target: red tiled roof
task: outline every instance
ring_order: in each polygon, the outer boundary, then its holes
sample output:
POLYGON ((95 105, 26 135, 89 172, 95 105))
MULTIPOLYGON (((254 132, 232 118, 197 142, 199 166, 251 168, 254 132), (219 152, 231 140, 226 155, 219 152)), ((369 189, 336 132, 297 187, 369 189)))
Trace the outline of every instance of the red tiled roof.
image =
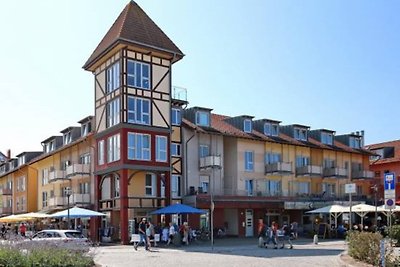
POLYGON ((83 67, 86 70, 100 57, 119 42, 123 41, 154 49, 159 50, 178 55, 179 59, 185 55, 182 52, 169 38, 151 19, 134 1, 130 1, 126 6, 98 45, 83 67))

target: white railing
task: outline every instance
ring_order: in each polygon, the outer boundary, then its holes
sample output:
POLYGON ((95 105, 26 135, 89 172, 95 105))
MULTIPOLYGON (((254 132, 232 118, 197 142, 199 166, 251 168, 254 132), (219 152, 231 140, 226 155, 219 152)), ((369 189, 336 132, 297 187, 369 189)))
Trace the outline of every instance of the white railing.
POLYGON ((90 165, 88 164, 73 164, 71 165, 66 167, 66 174, 67 176, 82 175, 90 174, 90 165))
POLYGON ((222 166, 221 158, 222 157, 218 156, 213 155, 215 156, 211 156, 201 157, 200 160, 200 168, 205 168, 220 167, 222 166))
POLYGON ((297 167, 296 170, 296 174, 299 175, 322 175, 322 167, 320 166, 310 165, 306 165, 308 166, 297 167))
POLYGON ((61 170, 55 170, 50 172, 49 173, 49 181, 61 179, 65 179, 65 171, 61 170))
POLYGON ((265 168, 265 172, 268 173, 291 173, 292 171, 292 164, 289 162, 275 162, 277 163, 266 164, 265 168))

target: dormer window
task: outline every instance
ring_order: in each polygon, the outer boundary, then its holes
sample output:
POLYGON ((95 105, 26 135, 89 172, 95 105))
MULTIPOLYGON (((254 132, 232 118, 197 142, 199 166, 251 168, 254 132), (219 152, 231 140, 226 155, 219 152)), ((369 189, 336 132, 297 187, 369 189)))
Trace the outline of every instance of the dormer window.
POLYGON ((252 121, 249 119, 245 119, 244 122, 244 132, 249 133, 253 132, 252 131, 252 121))
POLYGON ((196 125, 209 127, 210 125, 210 114, 207 112, 201 111, 197 111, 196 114, 196 125))
POLYGON ((301 141, 307 141, 307 131, 306 129, 296 128, 294 130, 294 138, 301 141))
POLYGON ((128 60, 127 69, 128 70, 127 77, 127 82, 128 86, 140 88, 145 89, 150 89, 150 65, 148 64, 132 60, 128 60))
POLYGON ((24 155, 18 158, 18 166, 21 166, 25 164, 26 163, 25 160, 25 155, 24 155))
POLYGON ((3 166, 0 166, 0 173, 4 173, 5 171, 5 165, 1 165, 3 166))
POLYGON ((106 93, 109 93, 115 90, 120 87, 120 68, 119 61, 108 68, 106 74, 107 83, 106 86, 106 93))
POLYGON ((268 136, 278 136, 279 134, 279 128, 277 124, 267 123, 265 123, 264 126, 264 134, 268 136))
POLYGON ((65 133, 63 137, 63 141, 64 145, 66 145, 72 142, 72 132, 69 132, 65 133))
POLYGON ((360 137, 358 137, 350 136, 349 141, 349 145, 351 148, 360 149, 361 145, 361 141, 360 137))
POLYGON ((332 145, 333 145, 333 134, 325 132, 321 132, 321 141, 323 144, 332 145))
POLYGON ((82 137, 85 136, 91 131, 90 126, 90 122, 88 122, 83 124, 82 123, 81 130, 81 135, 82 137))
POLYGON ((47 153, 51 152, 55 150, 55 140, 53 140, 51 141, 47 143, 46 142, 45 148, 45 152, 47 153))

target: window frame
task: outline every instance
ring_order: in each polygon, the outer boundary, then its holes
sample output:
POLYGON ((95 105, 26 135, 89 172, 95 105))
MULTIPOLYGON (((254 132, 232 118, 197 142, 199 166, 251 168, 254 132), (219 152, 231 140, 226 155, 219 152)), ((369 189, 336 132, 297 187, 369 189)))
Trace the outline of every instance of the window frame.
POLYGON ((145 178, 145 195, 148 196, 156 196, 157 192, 156 187, 157 182, 156 180, 156 176, 154 174, 150 173, 146 173, 145 178), (151 177, 150 184, 148 184, 148 177, 151 177), (150 192, 152 193, 148 193, 148 190, 152 191, 150 192))
POLYGON ((181 186, 182 179, 181 181, 181 175, 177 175, 173 174, 172 176, 171 174, 171 197, 176 197, 174 198, 182 197, 181 186))
POLYGON ((120 150, 121 152, 120 145, 120 134, 116 134, 107 138, 107 163, 110 163, 115 162, 120 160, 120 150))
POLYGON ((120 117, 121 119, 120 112, 121 112, 120 107, 120 99, 121 98, 117 97, 107 102, 106 107, 106 128, 112 127, 112 126, 116 125, 121 122, 120 117))
POLYGON ((243 131, 247 133, 251 133, 252 131, 252 120, 250 119, 244 119, 243 122, 243 131))
POLYGON ((196 125, 200 126, 209 127, 210 125, 210 113, 205 111, 199 111, 201 110, 197 111, 196 111, 195 115, 195 119, 196 125), (205 120, 207 121, 202 121, 205 120))
POLYGON ((119 60, 108 67, 106 71, 106 94, 108 94, 116 90, 120 87, 121 83, 120 80, 120 65, 119 60))
POLYGON ((128 59, 126 68, 127 72, 126 82, 128 87, 133 87, 148 90, 152 89, 151 88, 151 65, 147 63, 131 59, 128 59), (143 73, 145 68, 147 68, 148 76, 144 77, 143 73), (131 68, 130 64, 133 64, 133 73, 130 72, 131 68), (147 87, 142 85, 147 83, 147 87), (140 70, 140 73, 138 73, 138 70, 140 70))
POLYGON ((254 151, 245 151, 244 153, 245 171, 248 172, 253 172, 254 170, 254 151))
POLYGON ((167 162, 168 160, 168 138, 165 136, 160 135, 156 135, 156 161, 159 162, 167 162), (162 144, 165 148, 166 149, 162 149, 162 144), (159 142, 163 139, 162 143, 159 142))
POLYGON ((127 156, 128 160, 130 160, 151 161, 152 158, 151 153, 151 136, 150 134, 146 134, 133 132, 128 132, 127 143, 127 156), (143 144, 144 144, 143 139, 144 137, 148 138, 148 147, 144 147, 143 144), (140 157, 137 157, 138 153, 139 148, 140 150, 140 157), (148 155, 148 158, 145 158, 145 155, 148 155), (140 143, 141 147, 138 147, 140 143))
POLYGON ((171 111, 171 124, 176 126, 180 126, 181 124, 181 118, 182 120, 181 113, 181 109, 176 108, 172 108, 171 111))
POLYGON ((132 96, 128 96, 127 107, 127 117, 128 123, 132 123, 146 125, 150 125, 151 123, 151 104, 150 99, 136 97, 132 96), (146 112, 145 110, 145 106, 146 104, 148 110, 146 112), (133 117, 133 118, 134 119, 130 118, 131 113, 133 117), (132 104, 133 102, 133 107, 131 106, 132 104))
POLYGON ((176 157, 181 157, 181 144, 177 143, 171 143, 171 156, 176 157))

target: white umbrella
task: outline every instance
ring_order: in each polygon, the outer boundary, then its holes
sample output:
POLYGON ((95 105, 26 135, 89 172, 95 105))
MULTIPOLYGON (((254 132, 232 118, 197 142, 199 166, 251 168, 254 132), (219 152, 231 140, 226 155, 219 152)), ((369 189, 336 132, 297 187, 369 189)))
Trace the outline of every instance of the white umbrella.
MULTIPOLYGON (((374 206, 366 204, 356 204, 358 205, 353 205, 351 208, 351 212, 353 212, 360 216, 361 218, 361 223, 363 226, 363 219, 367 213, 374 212, 377 208, 374 206)), ((346 207, 346 210, 343 212, 350 212, 350 207, 346 207)))
POLYGON ((345 211, 347 207, 339 205, 330 205, 321 208, 305 212, 308 213, 316 214, 325 213, 325 214, 327 213, 334 218, 335 222, 335 226, 337 226, 337 220, 340 215, 345 211))
POLYGON ((103 213, 87 209, 76 207, 74 207, 72 208, 57 212, 53 214, 49 215, 49 217, 54 217, 59 218, 63 217, 76 218, 97 217, 95 216, 107 216, 103 213), (69 210, 69 215, 68 213, 69 210))

